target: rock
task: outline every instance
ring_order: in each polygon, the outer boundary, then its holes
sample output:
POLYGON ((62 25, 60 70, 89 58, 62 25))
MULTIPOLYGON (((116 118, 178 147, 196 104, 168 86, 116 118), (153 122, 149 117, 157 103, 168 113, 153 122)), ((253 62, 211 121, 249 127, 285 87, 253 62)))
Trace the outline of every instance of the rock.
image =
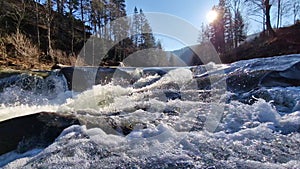
POLYGON ((115 68, 111 68, 93 67, 61 67, 61 72, 65 77, 67 81, 68 88, 71 90, 76 91, 83 91, 90 88, 94 85, 108 83, 110 82, 113 75, 116 70, 115 68))
POLYGON ((261 71, 245 72, 241 71, 243 72, 235 72, 228 75, 226 81, 227 86, 227 90, 228 90, 235 93, 241 93, 250 91, 259 87, 259 83, 262 78, 270 71, 261 71))
POLYGON ((51 70, 60 69, 70 67, 70 66, 57 63, 55 63, 51 68, 51 70))
POLYGON ((34 148, 42 148, 46 147, 52 143, 59 135, 64 129, 72 125, 80 124, 78 119, 71 116, 66 116, 55 113, 42 112, 36 114, 25 116, 7 120, 0 123, 0 155, 4 154, 11 151, 16 150, 21 153, 22 153, 34 148))
POLYGON ((285 70, 281 71, 273 71, 267 74, 262 78, 260 82, 261 86, 270 87, 274 87, 278 86, 283 87, 296 86, 300 86, 300 62, 298 63, 297 63, 285 70))

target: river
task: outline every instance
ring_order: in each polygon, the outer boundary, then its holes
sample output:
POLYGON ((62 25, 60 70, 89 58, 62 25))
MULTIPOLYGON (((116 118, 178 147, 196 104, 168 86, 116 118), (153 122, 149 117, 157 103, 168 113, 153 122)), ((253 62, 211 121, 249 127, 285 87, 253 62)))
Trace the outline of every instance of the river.
POLYGON ((0 156, 0 167, 7 168, 299 168, 300 161, 300 55, 289 55, 240 61, 230 64, 217 64, 211 63, 201 66, 173 68, 104 68, 87 67, 66 68, 49 72, 47 77, 42 77, 25 74, 18 74, 6 77, 0 78, 0 121, 42 112, 48 112, 64 115, 71 115, 80 120, 80 125, 73 125, 67 128, 48 147, 41 147, 37 146, 25 152, 12 151, 0 156))

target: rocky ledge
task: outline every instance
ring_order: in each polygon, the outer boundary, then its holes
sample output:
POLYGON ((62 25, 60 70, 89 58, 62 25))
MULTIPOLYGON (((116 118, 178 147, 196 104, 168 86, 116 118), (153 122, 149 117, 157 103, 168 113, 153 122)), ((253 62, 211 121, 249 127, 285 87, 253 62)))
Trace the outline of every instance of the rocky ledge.
POLYGON ((22 153, 34 148, 41 148, 46 147, 52 143, 59 135, 64 129, 72 125, 79 124, 79 120, 72 116, 66 116, 57 114, 57 113, 42 112, 36 114, 20 117, 15 118, 1 122, 0 123, 0 155, 4 154, 11 151, 15 150, 20 153, 22 153))

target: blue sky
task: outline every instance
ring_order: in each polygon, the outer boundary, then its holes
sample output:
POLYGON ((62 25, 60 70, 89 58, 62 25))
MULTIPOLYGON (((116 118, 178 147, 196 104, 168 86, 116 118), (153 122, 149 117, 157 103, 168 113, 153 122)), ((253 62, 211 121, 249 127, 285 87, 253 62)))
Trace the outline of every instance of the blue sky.
POLYGON ((126 8, 128 14, 132 14, 135 6, 139 9, 141 8, 146 12, 159 12, 166 13, 180 17, 187 20, 196 26, 200 26, 202 22, 206 22, 206 15, 209 10, 213 7, 211 6, 218 4, 218 0, 126 0, 126 4, 127 4, 126 8))
MULTIPOLYGON (((206 18, 206 14, 211 10, 212 6, 218 4, 218 0, 126 0, 126 5, 127 14, 132 14, 135 6, 139 9, 141 8, 145 12, 157 12, 164 13, 176 16, 185 20, 194 26, 200 29, 202 22, 207 23, 206 18)), ((165 50, 171 50, 178 49, 185 46, 178 41, 174 39, 163 36, 157 36, 161 41, 165 50)))

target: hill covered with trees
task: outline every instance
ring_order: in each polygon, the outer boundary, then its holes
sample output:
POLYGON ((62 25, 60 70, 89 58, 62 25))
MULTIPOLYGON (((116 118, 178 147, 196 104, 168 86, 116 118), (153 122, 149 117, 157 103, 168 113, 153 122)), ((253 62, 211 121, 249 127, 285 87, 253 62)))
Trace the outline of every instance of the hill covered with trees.
POLYGON ((217 5, 213 6, 212 10, 216 13, 217 17, 212 22, 207 25, 203 24, 201 30, 199 38, 199 43, 205 43, 208 41, 212 43, 219 54, 223 62, 228 63, 244 59, 248 59, 260 57, 265 57, 295 53, 300 53, 299 47, 300 41, 298 34, 300 33, 299 25, 299 21, 297 21, 297 16, 299 15, 300 1, 288 0, 272 0, 274 1, 266 0, 220 0, 217 5), (247 28, 254 25, 249 24, 249 19, 254 21, 262 26, 262 32, 256 35, 255 39, 247 40, 247 28), (282 25, 287 19, 294 22, 295 25, 287 27, 282 27, 282 25), (272 27, 272 21, 274 22, 272 27))
POLYGON ((152 33, 151 28, 144 14, 142 9, 135 8, 133 19, 129 22, 125 20, 122 24, 113 21, 119 18, 126 16, 125 5, 125 0, 114 0, 108 1, 90 0, 48 0, 44 1, 36 0, 2 0, 0 3, 0 50, 1 53, 0 62, 0 67, 10 67, 16 69, 48 69, 55 63, 60 63, 70 65, 74 64, 79 53, 87 39, 93 36, 101 40, 101 43, 107 43, 116 44, 110 49, 105 49, 105 44, 101 44, 102 50, 110 52, 103 53, 103 60, 96 65, 110 64, 109 65, 117 64, 129 55, 141 49, 150 48, 161 48, 160 43, 156 41, 152 33), (119 40, 119 36, 129 38, 119 40), (146 29, 148 33, 143 33, 146 29), (128 36, 131 34, 135 36, 128 36))
POLYGON ((293 54, 300 54, 300 21, 292 26, 275 29, 274 31, 276 35, 275 37, 271 37, 264 34, 260 34, 259 36, 248 42, 245 42, 220 56, 223 63, 229 63, 234 62, 240 60, 245 60, 254 58, 269 57, 282 55, 293 54))

